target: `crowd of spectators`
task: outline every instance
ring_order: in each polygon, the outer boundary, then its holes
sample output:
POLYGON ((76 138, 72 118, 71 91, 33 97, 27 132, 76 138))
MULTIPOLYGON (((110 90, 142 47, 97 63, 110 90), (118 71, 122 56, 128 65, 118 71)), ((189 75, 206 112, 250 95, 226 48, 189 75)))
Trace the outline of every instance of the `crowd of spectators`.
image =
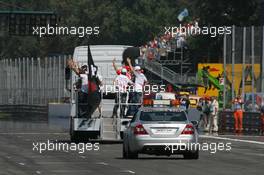
MULTIPOLYGON (((145 59, 151 60, 155 60, 159 61, 161 58, 162 57, 167 57, 168 53, 168 52, 172 52, 176 50, 177 49, 182 48, 187 49, 187 44, 186 40, 190 35, 187 33, 178 29, 176 32, 176 34, 173 34, 168 32, 165 34, 160 35, 153 37, 153 39, 142 46, 140 48, 141 52, 141 56, 145 59)), ((186 28, 184 29, 189 28, 192 26, 197 26, 198 23, 196 21, 194 22, 189 23, 183 26, 186 28)))

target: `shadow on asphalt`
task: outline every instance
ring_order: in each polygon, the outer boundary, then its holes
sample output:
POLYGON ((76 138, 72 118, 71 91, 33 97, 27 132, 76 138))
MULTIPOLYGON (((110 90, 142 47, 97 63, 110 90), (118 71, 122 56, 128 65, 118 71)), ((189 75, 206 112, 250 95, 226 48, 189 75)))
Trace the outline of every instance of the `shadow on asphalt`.
POLYGON ((182 157, 161 157, 157 156, 155 157, 140 157, 137 159, 125 159, 121 157, 117 157, 114 159, 123 160, 186 160, 182 157))
POLYGON ((88 140, 75 142, 70 140, 53 140, 53 142, 62 143, 68 143, 66 144, 75 143, 92 143, 107 144, 122 144, 122 141, 106 140, 88 140))

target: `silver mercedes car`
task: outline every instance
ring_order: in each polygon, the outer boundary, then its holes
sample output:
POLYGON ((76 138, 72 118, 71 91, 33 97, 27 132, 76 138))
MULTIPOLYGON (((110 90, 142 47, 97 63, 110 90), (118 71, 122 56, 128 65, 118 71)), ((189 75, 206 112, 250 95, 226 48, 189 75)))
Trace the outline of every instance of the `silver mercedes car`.
POLYGON ((197 122, 193 121, 189 121, 188 116, 185 111, 177 108, 173 108, 141 107, 138 111, 134 116, 130 122, 121 123, 126 126, 126 130, 124 131, 123 146, 123 158, 133 159, 138 158, 138 154, 168 155, 169 156, 175 154, 183 154, 184 159, 199 159, 198 137, 198 133, 196 128, 197 122))

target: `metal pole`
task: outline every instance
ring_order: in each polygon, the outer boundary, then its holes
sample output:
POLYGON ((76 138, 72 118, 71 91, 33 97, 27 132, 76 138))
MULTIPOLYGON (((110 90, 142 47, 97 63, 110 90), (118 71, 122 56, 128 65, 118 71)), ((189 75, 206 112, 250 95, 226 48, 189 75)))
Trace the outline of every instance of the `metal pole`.
POLYGON ((226 55, 226 34, 224 34, 224 41, 223 46, 224 44, 223 49, 223 58, 224 58, 223 62, 224 62, 223 66, 224 72, 223 70, 224 82, 223 97, 223 109, 225 109, 226 105, 226 58, 227 60, 226 55))
MULTIPOLYGON (((183 81, 183 46, 181 46, 181 61, 180 65, 181 67, 180 66, 181 76, 181 81, 183 81)), ((177 50, 173 51, 176 52, 176 51, 177 50)))
POLYGON ((1 65, 1 70, 0 71, 1 75, 0 73, 1 81, 1 86, 0 84, 1 88, 0 92, 1 98, 1 104, 3 104, 4 98, 4 60, 3 59, 0 61, 1 65))
POLYGON ((31 105, 35 104, 34 103, 34 96, 33 98, 34 95, 34 91, 33 93, 34 89, 34 58, 31 58, 31 105))
POLYGON ((254 78, 255 80, 254 69, 255 60, 254 56, 255 58, 254 45, 254 26, 252 26, 251 29, 251 49, 252 53, 251 51, 252 55, 252 73, 251 71, 252 75, 252 99, 253 111, 255 111, 255 99, 254 95, 255 97, 254 92, 255 84, 254 80, 255 82, 254 78))
POLYGON ((24 66, 23 63, 23 58, 19 58, 19 79, 18 84, 19 82, 19 87, 18 91, 19 91, 20 104, 23 104, 23 96, 24 98, 23 90, 24 76, 22 75, 24 67, 22 66, 24 66))
POLYGON ((6 104, 6 88, 7 90, 6 85, 7 80, 6 82, 7 79, 6 68, 7 67, 6 64, 6 59, 4 59, 4 80, 3 78, 4 82, 4 89, 3 93, 4 91, 3 97, 4 95, 4 99, 3 104, 6 104))
POLYGON ((64 61, 63 64, 63 88, 62 86, 63 94, 62 92, 63 96, 64 98, 65 96, 65 90, 63 90, 67 88, 66 80, 65 79, 65 75, 66 61, 67 60, 66 55, 64 55, 63 60, 64 61))
POLYGON ((58 103, 60 103, 61 95, 61 81, 62 83, 61 78, 61 61, 62 57, 60 56, 57 58, 59 59, 58 62, 58 77, 57 75, 58 79, 58 103))
POLYGON ((25 57, 23 57, 23 70, 22 74, 23 78, 23 104, 26 104, 26 71, 25 67, 26 67, 25 57))
MULTIPOLYGON (((241 94, 242 98, 243 100, 245 96, 245 67, 246 51, 246 27, 243 27, 243 48, 242 63, 242 96, 241 94)), ((244 109, 244 105, 242 105, 242 109, 244 109)))
POLYGON ((15 99, 14 103, 17 104, 18 102, 19 97, 18 96, 18 82, 19 84, 18 77, 18 68, 17 63, 18 65, 18 61, 16 58, 14 61, 14 72, 13 70, 14 74, 14 98, 15 96, 14 100, 15 99))
MULTIPOLYGON (((235 96, 234 85, 234 71, 235 57, 235 27, 233 24, 232 31, 232 72, 231 70, 232 74, 232 100, 233 100, 235 96)), ((232 108, 233 110, 233 107, 232 108)))
POLYGON ((48 100, 50 101, 53 94, 52 93, 53 82, 52 71, 52 57, 49 57, 49 71, 48 75, 49 73, 49 78, 48 82, 49 88, 48 87, 49 92, 48 93, 48 97, 49 99, 48 100))
POLYGON ((4 79, 3 74, 3 60, 0 60, 1 65, 0 66, 0 73, 1 81, 0 88, 0 92, 1 104, 3 104, 3 83, 4 79))
POLYGON ((14 98, 13 93, 13 86, 14 82, 13 79, 14 81, 13 74, 13 62, 11 58, 10 61, 10 81, 11 89, 10 87, 11 91, 11 100, 10 98, 12 105, 13 103, 13 96, 14 98))
POLYGON ((54 103, 57 96, 57 92, 56 89, 57 91, 56 86, 56 74, 55 76, 56 72, 55 68, 56 66, 56 57, 53 57, 53 64, 52 71, 53 85, 53 91, 52 89, 53 93, 53 99, 54 103))
POLYGON ((30 71, 29 66, 30 68, 29 64, 29 60, 30 62, 29 57, 27 57, 26 61, 27 67, 26 65, 27 70, 26 68, 27 75, 26 79, 28 80, 26 80, 27 84, 27 94, 26 92, 27 96, 27 105, 31 104, 30 103, 30 94, 29 96, 30 89, 29 91, 30 87, 29 89, 30 85, 30 71))
POLYGON ((40 105, 42 100, 40 99, 42 99, 41 88, 41 82, 42 80, 41 75, 41 71, 40 58, 37 58, 38 66, 38 72, 37 70, 38 74, 38 79, 37 77, 38 81, 38 92, 37 92, 39 100, 38 98, 38 101, 40 105))
POLYGON ((46 106, 47 102, 47 67, 48 69, 47 62, 47 57, 45 57, 44 60, 44 103, 46 106))
POLYGON ((22 68, 21 63, 21 58, 18 58, 18 66, 17 64, 18 72, 18 79, 17 83, 18 85, 17 89, 18 95, 18 100, 17 100, 19 104, 23 103, 21 101, 21 95, 22 97, 21 91, 21 87, 22 79, 21 72, 22 68))
POLYGON ((5 100, 4 104, 7 104, 8 98, 8 90, 7 92, 8 87, 7 89, 8 83, 7 85, 8 81, 8 71, 7 66, 8 66, 6 58, 4 61, 5 75, 5 92, 4 90, 5 94, 5 100))
POLYGON ((262 68, 261 79, 261 92, 264 92, 264 25, 262 28, 262 65, 261 70, 262 68))

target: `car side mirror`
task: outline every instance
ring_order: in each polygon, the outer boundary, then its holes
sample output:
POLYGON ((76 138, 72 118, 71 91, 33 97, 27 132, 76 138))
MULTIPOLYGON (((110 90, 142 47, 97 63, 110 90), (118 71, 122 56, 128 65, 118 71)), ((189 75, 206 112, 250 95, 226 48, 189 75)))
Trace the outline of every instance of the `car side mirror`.
POLYGON ((191 121, 192 124, 197 128, 199 123, 197 122, 199 121, 191 121))
POLYGON ((122 121, 121 124, 122 125, 127 127, 128 126, 130 122, 128 121, 122 121))
POLYGON ((71 69, 67 66, 65 69, 65 80, 70 80, 71 76, 71 69))

